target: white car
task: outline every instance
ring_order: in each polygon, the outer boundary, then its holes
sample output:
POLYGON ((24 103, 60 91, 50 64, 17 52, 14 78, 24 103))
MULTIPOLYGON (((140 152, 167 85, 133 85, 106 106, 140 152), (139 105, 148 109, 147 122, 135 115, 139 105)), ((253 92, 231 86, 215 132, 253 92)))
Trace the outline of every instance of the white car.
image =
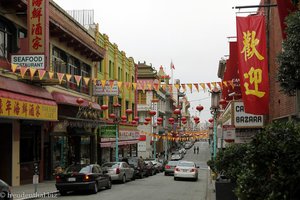
POLYGON ((174 180, 177 180, 179 178, 183 178, 194 179, 196 182, 198 179, 198 168, 199 168, 194 162, 190 161, 179 161, 177 165, 174 170, 174 180))
POLYGON ((112 181, 116 181, 117 180, 122 182, 123 183, 124 183, 129 180, 133 180, 134 178, 134 169, 131 167, 125 162, 107 162, 102 165, 102 169, 107 172, 108 175, 110 175, 112 181))

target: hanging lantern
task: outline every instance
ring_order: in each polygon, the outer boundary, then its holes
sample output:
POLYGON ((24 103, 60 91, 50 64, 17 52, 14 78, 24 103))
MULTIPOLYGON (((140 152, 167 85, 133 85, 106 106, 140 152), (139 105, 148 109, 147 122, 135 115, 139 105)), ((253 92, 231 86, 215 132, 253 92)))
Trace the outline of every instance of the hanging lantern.
POLYGON ((145 119, 148 123, 149 121, 150 123, 151 119, 150 117, 146 117, 145 119))
POLYGON ((225 106, 226 104, 227 103, 225 99, 221 99, 219 102, 220 105, 225 106))
POLYGON ((145 120, 144 125, 148 125, 149 123, 150 122, 146 121, 145 120))
POLYGON ((77 98, 76 102, 78 103, 76 104, 82 105, 80 104, 84 103, 84 99, 80 98, 77 98))
POLYGON ((133 125, 136 125, 137 123, 138 122, 134 120, 130 123, 133 125))
POLYGON ((133 111, 131 110, 133 109, 126 109, 125 113, 126 111, 126 114, 130 115, 128 114, 132 114, 133 111))
POLYGON ((139 117, 135 116, 137 117, 134 117, 134 119, 137 123, 139 121, 139 117))
POLYGON ((122 121, 126 121, 127 120, 127 116, 123 115, 124 116, 121 116, 122 121))
POLYGON ((200 118, 196 116, 195 118, 194 116, 194 121, 199 121, 200 119, 200 118))
POLYGON ((199 112, 203 110, 204 108, 204 107, 200 105, 199 104, 196 108, 199 112))
POLYGON ((214 121, 213 117, 212 119, 211 117, 208 121, 211 123, 214 121))
POLYGON ((188 122, 186 121, 182 121, 183 124, 186 124, 188 122))
POLYGON ((120 107, 122 106, 118 103, 116 103, 112 105, 114 106, 112 107, 118 108, 116 107, 120 107))
POLYGON ((160 117, 158 117, 157 120, 158 122, 162 122, 163 119, 160 117))
POLYGON ((101 110, 107 110, 108 109, 108 105, 101 105, 101 110))
POLYGON ((170 122, 174 121, 174 118, 169 118, 169 122, 170 122))
POLYGON ((187 119, 184 115, 181 119, 182 121, 186 121, 187 119))
POLYGON ((157 124, 160 125, 163 123, 161 121, 157 121, 157 124))
POLYGON ((197 124, 201 122, 198 120, 194 122, 197 124))
POLYGON ((113 119, 117 116, 113 113, 111 113, 110 115, 109 113, 109 118, 113 119))
POLYGON ((156 111, 154 110, 150 110, 149 113, 150 116, 154 116, 156 113, 156 111))
POLYGON ((181 113, 180 109, 176 108, 178 109, 175 109, 173 113, 176 115, 180 115, 181 113))

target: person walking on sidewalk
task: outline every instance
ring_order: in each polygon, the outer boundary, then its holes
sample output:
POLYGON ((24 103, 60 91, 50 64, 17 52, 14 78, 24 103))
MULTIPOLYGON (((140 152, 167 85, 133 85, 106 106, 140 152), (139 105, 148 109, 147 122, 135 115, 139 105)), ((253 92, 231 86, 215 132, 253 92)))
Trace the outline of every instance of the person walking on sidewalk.
POLYGON ((199 154, 199 147, 197 145, 197 154, 199 154))
POLYGON ((194 155, 196 152, 196 147, 194 145, 194 155))

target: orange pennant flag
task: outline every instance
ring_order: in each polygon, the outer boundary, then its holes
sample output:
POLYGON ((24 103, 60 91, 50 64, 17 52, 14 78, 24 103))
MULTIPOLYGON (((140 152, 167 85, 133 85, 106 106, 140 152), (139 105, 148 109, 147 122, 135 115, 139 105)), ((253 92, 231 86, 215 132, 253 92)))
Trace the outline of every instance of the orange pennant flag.
POLYGON ((229 83, 232 87, 233 88, 234 88, 234 84, 233 81, 228 81, 229 83))
POLYGON ((152 84, 150 83, 148 83, 147 86, 149 90, 152 90, 152 84))
POLYGON ((206 83, 206 84, 211 91, 211 84, 210 83, 206 83))
POLYGON ((109 80, 110 90, 111 91, 114 85, 114 80, 109 80))
POLYGON ((15 64, 11 64, 11 69, 14 74, 18 66, 15 64))
POLYGON ((194 87, 196 88, 197 92, 199 92, 199 84, 198 83, 194 83, 194 87))
POLYGON ((29 68, 30 72, 30 76, 31 80, 33 79, 34 75, 37 70, 36 68, 31 68, 33 67, 29 68))
POLYGON ((122 88, 123 82, 118 81, 118 87, 121 92, 122 90, 122 88))
POLYGON ((39 79, 42 80, 46 72, 46 70, 40 70, 39 68, 38 73, 39 79))
POLYGON ((80 83, 82 76, 76 75, 74 75, 74 77, 76 81, 77 86, 81 85, 80 84, 80 83))
POLYGON ((72 76, 71 74, 65 74, 66 76, 67 81, 69 82, 72 76))
POLYGON ((203 89, 204 91, 205 89, 205 83, 200 83, 200 85, 203 89))
POLYGON ((104 91, 104 88, 106 84, 106 80, 101 80, 101 83, 104 91))
POLYGON ((156 92, 157 90, 158 92, 159 86, 157 83, 154 83, 153 86, 156 92))
POLYGON ((223 85, 226 87, 228 87, 227 82, 225 81, 223 81, 223 85))
POLYGON ((60 85, 63 79, 65 74, 61 73, 57 73, 57 75, 60 85))
POLYGON ((187 86, 189 87, 191 94, 192 92, 192 84, 188 83, 187 86))
POLYGON ((54 75, 54 73, 52 72, 48 72, 49 78, 51 81, 54 75))
POLYGON ((217 82, 217 83, 222 90, 223 90, 223 87, 222 82, 217 82))
POLYGON ((141 86, 143 93, 145 93, 145 86, 146 88, 144 81, 143 83, 142 81, 141 86))
POLYGON ((137 87, 137 83, 132 83, 133 88, 135 91, 137 87))
POLYGON ((89 84, 90 78, 88 77, 83 77, 84 82, 87 87, 89 84))
POLYGON ((216 86, 216 82, 211 82, 211 83, 215 88, 216 86))
POLYGON ((25 73, 26 73, 28 68, 23 66, 21 67, 20 68, 21 77, 24 78, 25 73))
POLYGON ((180 85, 178 84, 174 84, 175 87, 178 91, 180 89, 180 85))

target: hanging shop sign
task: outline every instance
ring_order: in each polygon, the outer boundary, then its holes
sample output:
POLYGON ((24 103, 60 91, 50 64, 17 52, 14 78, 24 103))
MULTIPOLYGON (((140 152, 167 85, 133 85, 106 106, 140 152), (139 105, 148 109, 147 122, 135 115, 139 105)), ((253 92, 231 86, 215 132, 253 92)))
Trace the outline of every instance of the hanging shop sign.
POLYGON ((19 67, 28 67, 38 69, 44 69, 45 65, 45 56, 43 55, 12 55, 11 58, 12 63, 18 66, 19 67))
POLYGON ((263 116, 264 115, 256 115, 245 113, 245 109, 244 104, 243 102, 234 102, 234 124, 236 128, 258 128, 263 127, 263 121, 264 123, 263 116))
POLYGON ((145 141, 141 141, 139 142, 138 143, 138 151, 141 152, 146 152, 146 142, 145 141))
POLYGON ((101 126, 100 130, 101 138, 115 138, 116 136, 117 130, 117 126, 115 125, 107 125, 105 126, 101 126))
POLYGON ((118 96, 119 94, 118 81, 111 80, 107 81, 96 80, 96 82, 93 88, 93 94, 96 96, 118 96))
POLYGON ((136 140, 140 139, 140 136, 139 131, 135 130, 119 130, 119 139, 122 140, 136 140))
POLYGON ((0 117, 16 118, 21 119, 47 120, 56 121, 58 116, 57 105, 49 105, 40 103, 36 103, 8 98, 0 97, 0 117))
POLYGON ((223 125, 223 138, 225 141, 228 140, 235 140, 235 130, 236 130, 234 125, 223 125))

